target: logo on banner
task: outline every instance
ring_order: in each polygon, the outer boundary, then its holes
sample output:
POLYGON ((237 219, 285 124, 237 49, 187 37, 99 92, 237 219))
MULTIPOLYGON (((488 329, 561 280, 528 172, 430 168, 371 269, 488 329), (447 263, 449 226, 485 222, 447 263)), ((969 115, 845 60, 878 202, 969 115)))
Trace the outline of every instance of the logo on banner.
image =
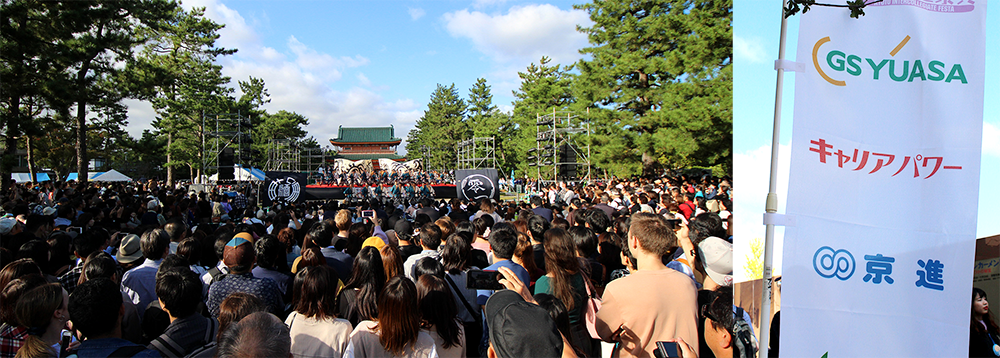
POLYGON ((975 6, 973 0, 955 0, 943 2, 939 0, 886 0, 881 2, 870 4, 870 6, 882 6, 905 5, 917 7, 929 11, 947 13, 960 13, 973 11, 975 6))
POLYGON ((476 200, 486 198, 493 198, 496 190, 491 180, 487 176, 480 174, 472 174, 463 179, 460 187, 466 198, 470 200, 476 200))
MULTIPOLYGON (((888 77, 892 81, 898 82, 929 81, 943 81, 947 83, 954 81, 964 84, 968 83, 961 64, 951 64, 949 69, 949 65, 941 61, 932 60, 925 62, 920 59, 897 59, 893 58, 875 59, 868 57, 864 58, 855 54, 848 54, 842 51, 834 49, 826 53, 824 57, 826 66, 833 71, 845 72, 849 75, 857 77, 870 75, 873 80, 884 80, 888 77)), ((821 46, 832 40, 827 35, 816 42, 812 51, 812 58, 815 68, 821 77, 829 83, 838 86, 846 86, 846 81, 835 79, 825 72, 821 65, 819 53, 821 46)), ((906 36, 898 45, 889 52, 890 57, 894 57, 910 40, 910 36, 906 36)))
POLYGON ((814 255, 813 262, 814 269, 821 277, 828 278, 836 277, 844 282, 854 274, 856 264, 853 255, 845 249, 835 250, 827 245, 818 249, 814 255))
POLYGON ((271 201, 278 200, 288 202, 295 202, 300 194, 300 185, 294 178, 288 177, 289 178, 275 179, 269 184, 268 191, 268 196, 271 201))

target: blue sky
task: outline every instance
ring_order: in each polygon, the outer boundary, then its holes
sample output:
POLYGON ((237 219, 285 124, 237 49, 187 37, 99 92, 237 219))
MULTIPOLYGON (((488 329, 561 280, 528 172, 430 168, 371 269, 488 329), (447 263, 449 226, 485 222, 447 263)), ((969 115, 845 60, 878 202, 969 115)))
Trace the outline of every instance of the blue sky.
MULTIPOLYGON (((572 9, 573 1, 536 2, 495 0, 461 1, 282 1, 184 0, 184 8, 205 7, 207 17, 226 25, 216 45, 239 50, 237 54, 222 59, 223 73, 233 78, 232 85, 251 76, 264 79, 272 101, 263 107, 272 113, 280 110, 295 111, 309 118, 308 133, 323 145, 336 136, 338 126, 394 126, 396 136, 404 139, 423 113, 436 84, 455 85, 464 99, 477 78, 486 78, 494 96, 494 103, 502 110, 511 110, 512 92, 520 83, 517 73, 546 55, 555 63, 570 64, 581 58, 578 50, 589 45, 585 35, 576 31, 576 25, 590 26, 587 13, 572 9)), ((126 101, 130 109, 129 132, 137 138, 144 129, 149 129, 155 114, 150 105, 139 101, 126 101)))
MULTIPOLYGON (((752 240, 756 238, 763 240, 765 228, 761 221, 768 185, 776 80, 773 62, 777 58, 780 33, 781 1, 755 1, 737 0, 734 9, 734 61, 735 69, 734 92, 734 180, 737 193, 734 197, 736 241, 734 252, 736 259, 734 266, 737 281, 745 280, 744 262, 752 240)), ((1000 18, 997 4, 992 4, 992 8, 988 8, 986 23, 986 66, 983 144, 979 198, 977 238, 1000 234, 1000 164, 1000 75, 1000 18)), ((787 193, 788 166, 794 102, 794 73, 786 73, 783 91, 778 184, 779 212, 783 212, 787 193)), ((798 16, 788 19, 785 58, 795 60, 798 29, 798 16)), ((777 228, 774 250, 775 274, 780 274, 781 237, 782 229, 777 228)), ((941 203, 941 215, 949 215, 948 203, 941 203)), ((886 199, 874 199, 870 202, 858 205, 879 205, 886 199)), ((956 189, 955 195, 968 195, 967 191, 956 189)), ((843 3, 838 0, 827 3, 843 3)), ((986 0, 977 3, 985 5, 986 0)))

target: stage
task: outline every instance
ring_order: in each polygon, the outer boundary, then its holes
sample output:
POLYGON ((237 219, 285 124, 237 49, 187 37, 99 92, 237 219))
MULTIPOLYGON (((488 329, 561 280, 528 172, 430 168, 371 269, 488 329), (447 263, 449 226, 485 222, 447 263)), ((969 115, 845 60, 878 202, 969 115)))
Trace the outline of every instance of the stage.
MULTIPOLYGON (((349 186, 327 185, 306 185, 304 191, 303 200, 342 200, 346 198, 345 190, 349 186)), ((442 184, 440 185, 432 185, 435 199, 457 198, 457 194, 456 185, 452 184, 442 184)), ((383 185, 383 193, 387 192, 391 186, 383 185)))

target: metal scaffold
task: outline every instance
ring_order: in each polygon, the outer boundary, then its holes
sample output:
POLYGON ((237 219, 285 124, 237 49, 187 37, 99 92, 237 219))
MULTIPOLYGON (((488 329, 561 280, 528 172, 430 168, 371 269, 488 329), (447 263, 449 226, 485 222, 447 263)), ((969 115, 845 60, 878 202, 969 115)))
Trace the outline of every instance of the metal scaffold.
POLYGON ((568 181, 589 181, 591 177, 591 167, 589 137, 591 133, 589 123, 581 116, 575 112, 554 110, 550 113, 536 115, 536 147, 528 150, 527 165, 536 167, 536 174, 539 182, 568 181), (551 178, 543 180, 542 167, 551 167, 551 178), (580 146, 579 142, 586 143, 580 146))
POLYGON ((495 154, 495 137, 474 137, 471 139, 462 141, 457 144, 457 169, 491 169, 496 168, 497 164, 495 154))

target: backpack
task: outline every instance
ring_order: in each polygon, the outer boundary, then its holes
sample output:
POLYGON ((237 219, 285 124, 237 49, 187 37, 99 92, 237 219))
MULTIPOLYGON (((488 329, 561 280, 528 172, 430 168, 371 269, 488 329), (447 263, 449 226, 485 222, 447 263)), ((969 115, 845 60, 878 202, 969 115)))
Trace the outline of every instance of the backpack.
POLYGON ((735 320, 733 330, 733 341, 739 353, 739 357, 744 358, 748 358, 755 357, 758 349, 757 343, 752 333, 749 323, 743 319, 743 309, 739 307, 735 307, 735 320))

